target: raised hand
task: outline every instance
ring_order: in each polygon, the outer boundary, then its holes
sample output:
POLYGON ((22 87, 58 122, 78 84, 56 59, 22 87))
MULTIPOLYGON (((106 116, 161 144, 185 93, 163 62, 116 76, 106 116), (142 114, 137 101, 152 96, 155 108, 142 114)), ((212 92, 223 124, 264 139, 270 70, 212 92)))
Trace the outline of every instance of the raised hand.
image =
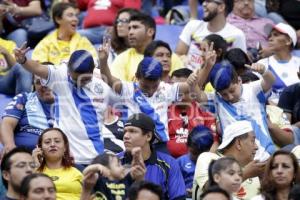
POLYGON ((209 46, 207 45, 206 44, 203 48, 203 63, 204 63, 203 67, 211 67, 216 63, 217 55, 213 48, 214 47, 214 43, 212 41, 211 44, 209 46))
POLYGON ((245 64, 245 67, 253 71, 260 73, 262 75, 266 72, 266 68, 263 64, 259 63, 254 63, 251 65, 245 64))
POLYGON ((14 53, 16 60, 18 63, 23 65, 27 61, 26 54, 30 49, 30 47, 25 47, 27 46, 27 42, 25 42, 20 46, 22 47, 14 49, 14 53))
POLYGON ((100 62, 107 62, 107 61, 109 54, 111 46, 111 40, 107 37, 103 37, 103 43, 98 49, 98 54, 100 62))
POLYGON ((37 146, 36 147, 32 152, 32 156, 36 165, 39 165, 36 167, 40 167, 39 166, 42 162, 44 158, 43 159, 43 154, 42 149, 37 146))

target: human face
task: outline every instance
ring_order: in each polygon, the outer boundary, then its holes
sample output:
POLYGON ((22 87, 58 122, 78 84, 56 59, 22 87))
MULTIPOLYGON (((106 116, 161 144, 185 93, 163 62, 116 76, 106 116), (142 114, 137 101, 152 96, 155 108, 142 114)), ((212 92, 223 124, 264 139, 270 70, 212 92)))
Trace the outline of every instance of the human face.
POLYGON ((242 173, 241 168, 235 161, 232 165, 227 167, 227 169, 223 170, 219 173, 214 175, 214 180, 219 186, 221 188, 225 190, 229 193, 231 194, 232 193, 238 192, 238 191, 240 188, 242 181, 242 173))
POLYGON ((131 152, 132 148, 137 147, 141 147, 141 149, 143 149, 150 146, 150 142, 152 134, 150 133, 143 134, 142 129, 132 126, 126 126, 124 129, 124 134, 123 139, 125 148, 127 152, 131 152))
POLYGON ((157 195, 154 193, 146 189, 141 189, 143 190, 139 191, 137 198, 137 200, 160 200, 158 195, 157 195))
POLYGON ((27 196, 26 200, 55 200, 56 198, 56 192, 54 184, 49 178, 43 177, 38 177, 30 181, 30 186, 28 194, 28 198, 27 196))
POLYGON ((215 199, 222 200, 230 200, 225 196, 223 195, 225 194, 215 192, 214 193, 210 193, 205 196, 202 200, 217 200, 215 199))
POLYGON ((46 103, 53 103, 54 101, 54 96, 52 92, 48 87, 42 86, 39 78, 34 78, 34 86, 38 96, 40 100, 46 103))
POLYGON ((292 43, 292 42, 288 35, 282 33, 274 29, 273 29, 270 34, 269 36, 268 43, 269 47, 272 52, 276 52, 276 51, 284 49, 289 49, 290 51, 290 47, 292 43))
POLYGON ((295 174, 295 170, 294 168, 292 159, 287 155, 276 155, 271 166, 271 175, 274 180, 274 181, 277 186, 278 187, 283 188, 291 186, 291 184, 294 178, 295 174))
POLYGON ((14 191, 18 191, 20 187, 20 185, 24 177, 33 173, 33 171, 35 168, 35 164, 31 155, 27 153, 15 153, 10 159, 11 166, 9 170, 7 171, 3 171, 3 174, 4 178, 8 181, 8 185, 11 186, 14 191))
POLYGON ((203 4, 204 12, 203 21, 207 21, 206 22, 210 21, 215 18, 218 14, 218 6, 224 3, 223 2, 222 0, 204 0, 202 6, 203 4))
POLYGON ((79 22, 77 15, 77 11, 74 8, 70 7, 65 10, 64 10, 61 18, 56 18, 56 21, 59 25, 59 29, 61 29, 67 33, 69 35, 73 35, 76 31, 77 26, 79 22))
POLYGON ((117 33, 118 37, 126 38, 128 37, 129 29, 129 21, 130 17, 129 13, 125 12, 122 12, 118 17, 117 22, 116 20, 117 33))
POLYGON ((150 80, 142 78, 138 80, 139 86, 141 90, 144 94, 146 96, 151 97, 157 90, 159 86, 160 82, 160 80, 150 80))
POLYGON ((83 87, 88 84, 88 83, 92 81, 93 74, 91 73, 82 73, 84 74, 73 72, 69 72, 70 77, 72 82, 73 82, 75 86, 79 87, 83 87))
POLYGON ((109 168, 110 170, 110 175, 116 180, 120 180, 124 178, 126 174, 125 175, 125 170, 124 165, 123 167, 120 161, 117 157, 114 156, 110 158, 109 168))
POLYGON ((65 144, 61 133, 59 131, 55 130, 51 130, 43 134, 42 139, 42 145, 41 147, 44 155, 47 160, 57 160, 62 159, 64 154, 66 150, 65 144))
POLYGON ((171 53, 167 48, 160 46, 162 47, 158 47, 154 52, 153 57, 161 63, 163 67, 163 71, 168 73, 170 71, 171 67, 171 53))
POLYGON ((253 17, 254 15, 254 0, 235 0, 234 3, 233 11, 235 15, 237 15, 245 19, 249 19, 253 17))
POLYGON ((229 87, 219 92, 219 93, 225 101, 226 101, 230 103, 234 103, 238 102, 241 96, 242 89, 241 86, 241 82, 239 79, 238 83, 231 83, 229 87))
POLYGON ((130 47, 137 48, 137 49, 142 47, 148 44, 149 40, 152 40, 153 31, 150 31, 153 29, 148 28, 139 21, 130 21, 129 26, 128 40, 130 47))
POLYGON ((243 166, 247 165, 249 162, 253 161, 254 158, 257 150, 258 150, 258 147, 255 141, 255 135, 253 132, 249 132, 247 138, 239 140, 240 151, 239 155, 241 156, 241 163, 239 163, 243 166))

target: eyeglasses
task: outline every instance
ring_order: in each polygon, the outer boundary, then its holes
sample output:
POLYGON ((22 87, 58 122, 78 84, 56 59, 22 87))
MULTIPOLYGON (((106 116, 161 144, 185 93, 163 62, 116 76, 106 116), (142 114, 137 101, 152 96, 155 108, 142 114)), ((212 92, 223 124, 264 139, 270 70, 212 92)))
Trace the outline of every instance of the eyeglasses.
POLYGON ((21 169, 26 168, 24 167, 28 166, 32 169, 36 168, 36 166, 35 162, 19 162, 21 163, 18 163, 12 167, 15 167, 21 169))
POLYGON ((234 0, 234 2, 239 3, 247 3, 245 2, 251 3, 255 1, 253 0, 234 0))
POLYGON ((128 24, 130 20, 128 19, 117 19, 116 22, 116 24, 121 24, 119 23, 124 24, 128 24))
POLYGON ((204 0, 203 3, 205 2, 206 3, 211 3, 222 4, 225 2, 222 0, 204 0))

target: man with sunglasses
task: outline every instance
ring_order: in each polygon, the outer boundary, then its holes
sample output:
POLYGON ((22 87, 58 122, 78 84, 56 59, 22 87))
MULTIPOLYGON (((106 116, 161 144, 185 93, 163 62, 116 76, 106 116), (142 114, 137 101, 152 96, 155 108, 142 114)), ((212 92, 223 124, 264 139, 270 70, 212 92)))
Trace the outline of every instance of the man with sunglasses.
POLYGON ((202 55, 199 45, 205 37, 211 34, 217 34, 223 37, 227 42, 229 48, 240 48, 246 52, 246 41, 244 33, 239 29, 232 25, 226 22, 226 17, 228 13, 230 13, 231 9, 230 0, 205 0, 202 5, 204 13, 203 20, 191 20, 184 28, 179 38, 180 38, 176 48, 176 53, 179 55, 186 55, 188 60, 187 65, 188 69, 194 70, 203 64, 202 55))

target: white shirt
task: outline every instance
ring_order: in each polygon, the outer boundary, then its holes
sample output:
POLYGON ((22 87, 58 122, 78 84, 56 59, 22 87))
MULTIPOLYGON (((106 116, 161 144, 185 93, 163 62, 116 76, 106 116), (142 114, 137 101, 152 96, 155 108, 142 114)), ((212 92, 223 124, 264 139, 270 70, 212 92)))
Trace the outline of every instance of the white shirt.
MULTIPOLYGON (((271 151, 276 150, 268 130, 266 114, 265 109, 265 105, 267 98, 267 94, 264 93, 261 86, 261 80, 257 81, 242 85, 242 93, 239 101, 235 103, 231 104, 234 108, 236 112, 238 117, 243 117, 246 119, 251 118, 259 127, 260 131, 255 131, 256 141, 258 148, 257 153, 256 151, 255 159, 262 161, 264 161, 269 158, 270 154, 267 150, 271 151)), ((216 95, 214 100, 215 100, 217 112, 220 120, 222 130, 226 129, 226 126, 236 121, 235 115, 229 110, 227 104, 223 102, 218 100, 216 95)))
POLYGON ((93 77, 91 81, 81 88, 77 88, 68 78, 67 71, 67 66, 64 62, 61 66, 48 66, 49 75, 47 80, 45 80, 41 83, 52 89, 55 95, 55 127, 59 127, 67 136, 70 144, 70 150, 75 159, 75 162, 79 164, 89 164, 98 154, 103 152, 104 148, 103 139, 101 134, 103 122, 103 116, 109 102, 113 102, 116 98, 112 96, 113 92, 108 85, 98 78, 93 77))
POLYGON ((298 79, 297 73, 299 70, 300 62, 300 58, 293 55, 289 61, 277 61, 274 56, 270 56, 270 57, 259 60, 258 63, 262 63, 263 64, 270 69, 270 67, 272 71, 276 78, 276 80, 272 87, 272 94, 270 98, 269 99, 275 103, 277 104, 279 100, 280 95, 284 88, 293 84, 299 82, 299 77, 298 79))
MULTIPOLYGON (((168 110, 168 106, 172 104, 172 102, 177 101, 178 101, 178 85, 177 83, 173 84, 172 85, 161 81, 159 86, 156 92, 150 97, 148 97, 144 95, 143 96, 152 108, 154 108, 155 112, 158 114, 160 122, 162 122, 164 125, 165 130, 163 135, 160 135, 160 139, 165 142, 169 140, 168 129, 168 115, 167 117, 168 110)), ((142 112, 137 102, 136 103, 133 97, 134 95, 134 87, 133 83, 129 82, 122 82, 122 93, 121 91, 122 100, 121 104, 128 106, 126 107, 128 108, 124 111, 127 112, 127 117, 128 117, 133 114, 142 112)))
POLYGON ((183 42, 189 47, 188 54, 187 53, 188 59, 188 63, 186 67, 192 70, 197 69, 203 63, 201 55, 203 53, 199 49, 195 44, 195 42, 201 42, 207 36, 211 34, 217 34, 223 37, 227 42, 230 45, 229 48, 240 48, 246 52, 246 39, 244 34, 241 30, 230 24, 226 23, 223 29, 217 32, 210 32, 207 27, 209 23, 199 20, 190 20, 184 28, 179 38, 183 42))

